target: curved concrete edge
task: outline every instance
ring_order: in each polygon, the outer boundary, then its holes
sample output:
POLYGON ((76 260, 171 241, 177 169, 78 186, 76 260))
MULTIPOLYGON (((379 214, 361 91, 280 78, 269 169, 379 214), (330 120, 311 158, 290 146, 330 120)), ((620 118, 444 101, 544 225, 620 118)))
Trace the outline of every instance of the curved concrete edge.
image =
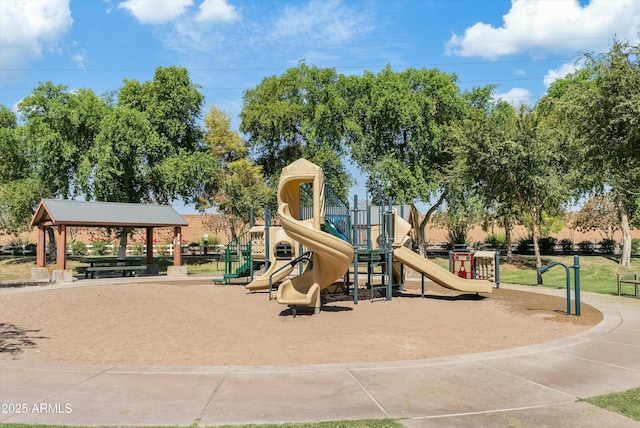
MULTIPOLYGON (((640 426, 636 422, 576 400, 585 397, 640 387, 640 299, 583 293, 581 300, 601 310, 605 318, 600 324, 579 334, 550 342, 491 352, 420 360, 368 363, 316 365, 296 367, 249 366, 174 367, 109 366, 38 363, 15 360, 0 360, 0 401, 1 405, 19 404, 22 411, 0 413, 0 422, 15 422, 78 425, 209 425, 253 423, 276 423, 378 418, 399 418, 408 427, 474 425, 511 426, 640 426)), ((506 287, 563 296, 563 290, 502 285, 506 287)))

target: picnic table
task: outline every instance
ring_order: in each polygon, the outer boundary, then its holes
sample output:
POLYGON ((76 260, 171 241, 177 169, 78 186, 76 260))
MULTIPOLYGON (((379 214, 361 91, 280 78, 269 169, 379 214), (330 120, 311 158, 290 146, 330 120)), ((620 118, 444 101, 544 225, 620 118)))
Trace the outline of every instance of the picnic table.
POLYGON ((79 266, 75 269, 80 273, 84 273, 85 278, 95 278, 99 278, 101 273, 117 273, 121 272, 123 277, 129 274, 129 276, 137 276, 139 272, 147 269, 147 266, 142 257, 129 257, 123 260, 118 260, 118 257, 103 256, 99 257, 89 257, 82 259, 82 262, 87 263, 89 265, 79 266))

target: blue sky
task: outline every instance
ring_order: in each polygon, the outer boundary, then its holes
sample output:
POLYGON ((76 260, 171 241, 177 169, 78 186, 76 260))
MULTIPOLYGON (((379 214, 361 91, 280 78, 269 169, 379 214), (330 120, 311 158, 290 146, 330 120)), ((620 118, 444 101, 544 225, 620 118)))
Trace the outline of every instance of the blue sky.
MULTIPOLYGON (((365 70, 376 72, 389 63, 396 72, 409 67, 434 67, 457 75, 462 88, 492 84, 498 85, 498 96, 510 102, 534 104, 553 80, 574 70, 577 54, 586 51, 606 51, 614 37, 633 43, 640 41, 640 0, 249 0, 0 0, 0 103, 12 109, 41 82, 48 81, 74 89, 89 88, 100 94, 121 88, 123 79, 151 80, 157 66, 185 66, 205 97, 205 113, 212 104, 227 112, 237 127, 243 91, 255 87, 264 77, 281 74, 301 61, 321 67, 331 67, 344 74, 360 74, 365 70)), ((185 213, 191 209, 179 206, 179 211, 185 213)))

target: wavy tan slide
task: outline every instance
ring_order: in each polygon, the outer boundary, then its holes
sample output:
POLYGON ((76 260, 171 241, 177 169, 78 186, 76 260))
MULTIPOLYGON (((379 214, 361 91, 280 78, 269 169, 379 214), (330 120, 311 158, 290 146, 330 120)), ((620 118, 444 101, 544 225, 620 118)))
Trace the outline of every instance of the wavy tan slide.
POLYGON ((491 293, 493 288, 493 283, 485 280, 480 280, 466 279, 459 277, 418 254, 406 247, 402 246, 393 249, 393 257, 397 260, 417 271, 422 273, 430 279, 441 286, 457 291, 479 293, 491 293))
POLYGON ((284 279, 290 275, 294 268, 290 260, 282 260, 276 259, 263 274, 257 277, 250 283, 245 286, 245 288, 251 291, 265 290, 269 290, 269 278, 271 277, 272 286, 275 286, 284 279), (279 271, 275 275, 271 276, 275 271, 279 271))
POLYGON ((270 248, 271 258, 275 260, 263 274, 257 277, 250 283, 244 287, 250 291, 269 290, 269 278, 271 277, 272 286, 275 286, 289 276, 293 271, 294 267, 291 263, 297 256, 297 250, 298 244, 294 241, 279 227, 273 227, 275 232, 270 234, 270 248), (286 244, 291 248, 290 257, 278 257, 278 244, 286 244))
POLYGON ((285 281, 278 287, 277 298, 278 303, 291 306, 294 314, 296 306, 314 307, 314 313, 319 313, 321 304, 320 292, 344 275, 352 261, 354 250, 349 243, 320 229, 324 221, 324 173, 320 167, 304 159, 300 159, 283 169, 278 188, 278 213, 282 227, 289 237, 313 251, 312 264, 299 276, 285 281), (313 183, 313 216, 305 220, 300 220, 300 187, 301 183, 313 183))

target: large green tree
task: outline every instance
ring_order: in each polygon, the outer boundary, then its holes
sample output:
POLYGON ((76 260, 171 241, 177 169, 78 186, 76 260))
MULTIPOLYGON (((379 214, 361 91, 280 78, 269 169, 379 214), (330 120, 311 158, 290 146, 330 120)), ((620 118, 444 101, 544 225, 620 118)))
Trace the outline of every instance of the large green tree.
POLYGON ((339 76, 334 69, 311 66, 301 63, 298 67, 288 69, 283 75, 264 78, 255 88, 246 91, 243 98, 240 129, 247 137, 247 145, 258 164, 262 166, 265 177, 272 186, 276 186, 282 168, 299 158, 303 157, 323 168, 328 181, 341 197, 346 198, 351 185, 351 177, 346 167, 345 160, 346 150, 343 125, 346 104, 338 85, 339 76))
MULTIPOLYGON (((200 116, 203 99, 195 84, 191 82, 185 69, 177 67, 157 68, 153 81, 148 82, 126 81, 117 96, 115 104, 111 105, 100 124, 100 131, 83 161, 79 176, 82 189, 88 199, 113 202, 148 203, 170 203, 180 198, 187 203, 197 203, 204 194, 213 194, 219 183, 219 160, 211 155, 202 139, 202 132, 196 122, 200 116)), ((119 256, 123 256, 126 249, 127 231, 121 231, 119 256)))
POLYGON ((380 188, 383 196, 392 198, 399 203, 423 202, 431 206, 421 222, 420 232, 415 235, 424 242, 424 230, 430 216, 446 198, 455 177, 453 172, 454 158, 450 128, 463 118, 464 103, 454 75, 444 73, 436 69, 415 69, 411 68, 396 73, 388 66, 378 73, 365 72, 363 76, 349 76, 344 79, 343 90, 344 96, 350 106, 345 124, 346 133, 354 162, 370 177, 370 186, 380 188))
POLYGON ((141 83, 136 80, 125 80, 124 85, 119 91, 117 97, 118 105, 132 108, 143 113, 165 146, 166 153, 159 153, 160 157, 176 153, 180 149, 193 152, 200 147, 202 134, 198 121, 202 116, 204 97, 199 90, 199 86, 191 81, 187 70, 183 67, 173 66, 169 67, 157 67, 152 80, 141 83))
POLYGON ((584 55, 584 69, 553 85, 553 100, 564 113, 564 127, 576 136, 577 143, 574 148, 574 154, 580 158, 585 168, 583 188, 603 192, 608 189, 612 192, 618 211, 623 238, 621 265, 629 265, 631 252, 631 226, 638 213, 638 202, 640 194, 640 125, 638 119, 640 115, 640 45, 634 46, 614 40, 609 52, 600 54, 590 53, 584 55))
POLYGON ((618 210, 612 194, 609 192, 603 195, 596 195, 589 198, 585 201, 580 210, 571 217, 571 227, 581 232, 586 232, 597 231, 602 239, 607 239, 614 240, 614 235, 620 228, 620 222, 618 210))
POLYGON ((529 226, 533 242, 537 268, 542 265, 539 244, 541 229, 545 216, 561 214, 564 206, 574 195, 575 177, 567 135, 557 130, 557 123, 550 117, 543 115, 529 107, 523 106, 516 110, 508 104, 498 103, 492 113, 495 119, 484 123, 483 127, 495 124, 502 127, 501 131, 485 129, 469 129, 466 133, 465 162, 467 170, 482 195, 487 199, 495 198, 498 205, 510 212, 514 211, 514 199, 519 205, 519 215, 523 223, 529 226))
POLYGON ((512 257, 512 237, 511 232, 521 212, 521 203, 512 185, 503 173, 502 161, 499 157, 500 147, 507 141, 513 139, 516 129, 517 112, 512 105, 500 100, 494 100, 495 86, 492 85, 473 89, 464 93, 467 106, 465 118, 453 132, 459 144, 455 145, 457 169, 464 187, 471 188, 482 202, 485 210, 504 228, 507 251, 507 260, 510 264, 512 257))
POLYGON ((201 209, 213 206, 222 214, 226 216, 226 225, 231 231, 231 239, 237 238, 238 230, 249 222, 252 208, 255 216, 261 216, 266 205, 273 196, 273 191, 265 182, 262 172, 262 166, 253 164, 248 158, 247 148, 239 133, 231 128, 231 118, 226 114, 213 105, 204 119, 205 125, 204 139, 212 156, 220 160, 221 174, 219 190, 201 201, 201 209))
POLYGON ((36 87, 32 94, 21 101, 18 108, 24 122, 25 144, 31 170, 36 177, 41 180, 41 186, 50 197, 70 198, 78 195, 79 191, 76 185, 76 179, 79 168, 85 155, 92 146, 99 131, 102 119, 107 110, 105 103, 89 89, 82 89, 71 91, 65 86, 47 82, 36 87))
MULTIPOLYGON (((7 145, 6 155, 0 164, 9 165, 13 172, 4 176, 1 180, 2 227, 7 231, 15 233, 28 228, 31 217, 39 201, 43 198, 67 198, 77 196, 79 192, 76 181, 77 172, 83 157, 95 139, 99 129, 99 124, 106 108, 104 102, 90 90, 84 89, 71 91, 65 86, 46 82, 37 86, 30 95, 26 97, 19 103, 18 108, 23 124, 18 126, 15 120, 6 121, 7 113, 3 109, 3 136, 1 144, 7 145)), ((55 241, 50 229, 51 254, 55 254, 55 241)))
POLYGON ((10 233, 16 233, 25 229, 26 225, 25 219, 30 219, 33 212, 31 203, 23 203, 37 198, 37 186, 33 186, 35 181, 30 173, 27 155, 24 149, 20 126, 18 128, 16 115, 6 107, 0 105, 0 153, 3 153, 0 157, 0 230, 10 233))

